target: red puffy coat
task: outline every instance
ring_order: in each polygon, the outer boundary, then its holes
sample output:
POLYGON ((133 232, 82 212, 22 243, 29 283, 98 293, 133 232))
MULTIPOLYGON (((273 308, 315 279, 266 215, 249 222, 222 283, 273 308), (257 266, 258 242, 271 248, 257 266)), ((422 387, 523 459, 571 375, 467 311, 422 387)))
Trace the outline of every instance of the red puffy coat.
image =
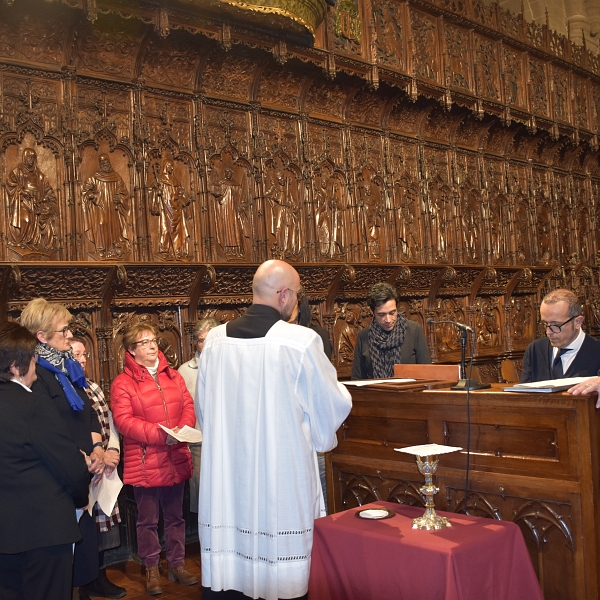
POLYGON ((167 434, 159 427, 159 423, 171 428, 187 426, 194 427, 196 420, 192 398, 181 375, 169 366, 163 353, 159 351, 158 385, 145 366, 137 364, 129 353, 125 354, 124 372, 117 376, 111 385, 111 408, 116 429, 123 435, 124 465, 124 483, 144 487, 171 486, 190 479, 193 469, 191 455, 187 443, 166 445, 167 434))

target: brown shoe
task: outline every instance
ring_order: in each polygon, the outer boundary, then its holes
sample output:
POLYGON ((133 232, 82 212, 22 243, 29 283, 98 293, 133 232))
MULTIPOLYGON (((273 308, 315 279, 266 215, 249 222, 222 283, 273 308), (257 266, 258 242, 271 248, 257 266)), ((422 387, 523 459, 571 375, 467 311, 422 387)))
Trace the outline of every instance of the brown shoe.
POLYGON ((148 595, 154 595, 161 594, 163 591, 160 578, 159 565, 152 566, 146 567, 146 591, 148 595))
POLYGON ((177 580, 180 584, 186 586, 193 585, 198 583, 198 578, 189 571, 185 565, 181 565, 173 568, 169 566, 168 573, 168 577, 169 581, 173 581, 177 580))

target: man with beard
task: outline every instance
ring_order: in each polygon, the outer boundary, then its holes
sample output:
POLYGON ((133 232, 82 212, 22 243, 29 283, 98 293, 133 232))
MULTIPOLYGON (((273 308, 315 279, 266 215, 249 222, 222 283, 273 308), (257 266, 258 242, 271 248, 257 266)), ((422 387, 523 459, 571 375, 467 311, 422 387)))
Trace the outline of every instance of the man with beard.
POLYGON ((48 251, 56 248, 54 220, 58 210, 58 204, 53 190, 46 177, 37 166, 37 157, 35 151, 29 147, 23 151, 22 162, 8 174, 6 186, 9 199, 10 223, 12 230, 12 238, 18 246, 39 250, 48 251))
POLYGON ((98 253, 102 258, 121 257, 129 251, 131 240, 128 231, 128 224, 130 216, 129 203, 129 193, 121 176, 113 170, 109 156, 102 153, 99 157, 99 169, 85 182, 82 192, 82 203, 83 207, 85 231, 89 240, 93 243, 98 253))
POLYGON ((376 378, 389 378, 394 377, 394 364, 428 364, 432 362, 422 326, 398 313, 397 307, 398 295, 394 287, 386 283, 377 283, 370 288, 367 298, 367 302, 373 314, 372 324, 358 333, 355 349, 352 372, 352 379, 357 380, 376 378))
POLYGON ((325 514, 316 453, 328 451, 337 444, 336 431, 351 410, 351 398, 344 386, 338 383, 335 369, 325 355, 321 340, 313 330, 287 323, 296 304, 300 281, 297 271, 284 261, 270 260, 259 266, 253 280, 253 303, 242 317, 213 329, 208 334, 200 360, 196 401, 196 412, 204 435, 200 478, 199 531, 201 545, 202 599, 262 598, 268 600, 306 598, 313 536, 314 519, 325 514))

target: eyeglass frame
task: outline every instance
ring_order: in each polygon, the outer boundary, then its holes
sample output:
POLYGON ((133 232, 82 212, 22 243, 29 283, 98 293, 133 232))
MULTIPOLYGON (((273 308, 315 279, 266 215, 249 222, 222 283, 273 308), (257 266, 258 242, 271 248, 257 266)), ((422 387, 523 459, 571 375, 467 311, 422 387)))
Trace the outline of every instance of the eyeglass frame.
POLYGON ((66 337, 68 331, 71 331, 71 326, 69 325, 68 325, 60 330, 54 330, 54 332, 58 333, 62 333, 63 337, 66 337))
POLYGON ((149 345, 155 343, 158 347, 158 339, 156 336, 155 338, 147 339, 140 340, 132 343, 132 347, 133 346, 141 345, 143 348, 147 348, 149 345))
POLYGON ((77 353, 73 352, 73 357, 76 359, 80 357, 85 356, 86 358, 90 358, 90 352, 77 353))
POLYGON ((297 298, 298 298, 301 291, 302 290, 295 290, 292 288, 288 287, 284 287, 279 290, 276 291, 277 294, 279 294, 286 291, 287 290, 289 290, 295 293, 297 298))
POLYGON ((579 316, 582 316, 580 315, 575 315, 563 323, 559 325, 557 324, 548 324, 542 321, 542 324, 545 330, 549 329, 553 333, 561 333, 562 327, 563 327, 567 324, 575 319, 579 316))

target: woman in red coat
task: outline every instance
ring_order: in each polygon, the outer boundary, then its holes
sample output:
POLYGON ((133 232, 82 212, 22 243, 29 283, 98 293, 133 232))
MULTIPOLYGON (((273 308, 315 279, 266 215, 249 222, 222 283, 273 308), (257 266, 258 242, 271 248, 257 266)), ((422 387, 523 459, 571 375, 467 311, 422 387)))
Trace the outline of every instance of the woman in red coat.
POLYGON ((187 425, 194 428, 196 420, 192 398, 181 375, 169 366, 163 353, 158 350, 155 327, 146 323, 136 323, 126 328, 121 342, 126 350, 124 371, 116 377, 111 386, 111 406, 115 426, 123 436, 124 464, 124 483, 132 485, 138 509, 137 530, 138 552, 146 569, 146 589, 150 595, 161 594, 162 588, 158 564, 161 548, 158 536, 159 505, 162 507, 169 581, 177 580, 183 585, 193 585, 199 580, 185 567, 185 522, 183 518, 183 504, 184 482, 192 476, 192 462, 188 444, 179 442, 160 428, 159 423, 176 431, 187 425))

